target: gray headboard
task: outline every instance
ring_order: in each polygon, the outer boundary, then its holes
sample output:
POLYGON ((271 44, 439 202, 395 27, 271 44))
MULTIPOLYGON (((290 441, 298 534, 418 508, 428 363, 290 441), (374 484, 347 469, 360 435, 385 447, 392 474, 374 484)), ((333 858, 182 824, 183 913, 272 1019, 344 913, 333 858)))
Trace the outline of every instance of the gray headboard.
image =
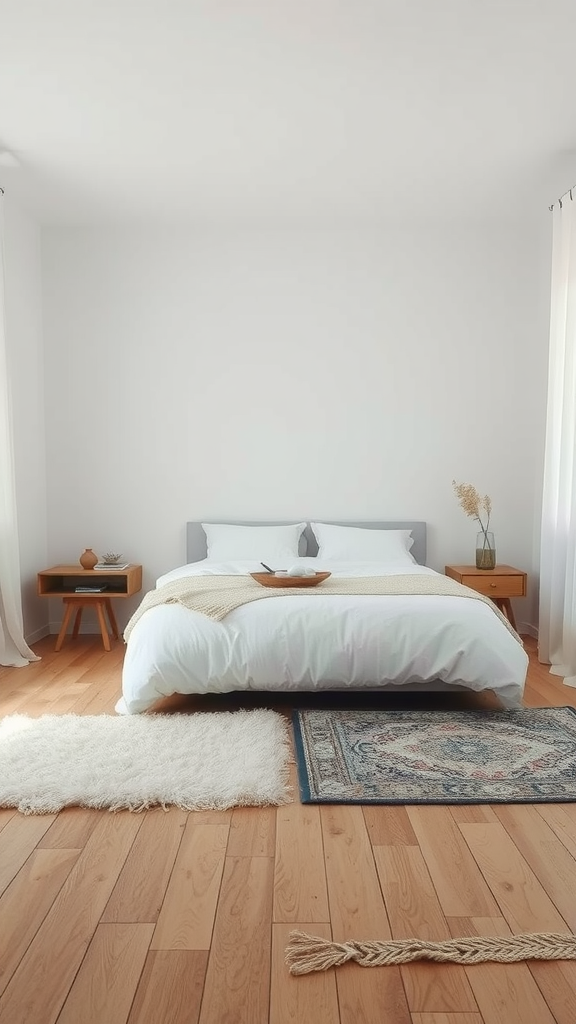
MULTIPOLYGON (((336 522, 317 519, 330 525, 337 525, 381 530, 388 529, 411 529, 414 543, 411 549, 411 553, 419 564, 426 565, 426 523, 422 521, 404 521, 390 522, 374 521, 352 522, 336 522)), ((186 526, 186 562, 195 562, 207 557, 206 536, 200 522, 188 522, 186 526)), ((308 523, 301 539, 300 546, 300 555, 316 556, 318 549, 315 537, 308 523)), ((301 522, 305 520, 294 519, 286 521, 231 522, 227 525, 262 526, 289 525, 295 522, 301 522)))

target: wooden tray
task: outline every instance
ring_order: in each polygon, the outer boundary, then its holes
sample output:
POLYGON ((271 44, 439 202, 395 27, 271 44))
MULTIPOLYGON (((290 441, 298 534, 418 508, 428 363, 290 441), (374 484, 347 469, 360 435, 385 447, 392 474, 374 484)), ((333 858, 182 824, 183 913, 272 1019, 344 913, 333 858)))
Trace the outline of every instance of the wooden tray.
POLYGON ((250 574, 258 583, 265 587, 280 588, 313 587, 319 584, 330 576, 331 572, 316 572, 315 576, 306 576, 298 577, 284 576, 280 577, 266 572, 258 572, 250 574))

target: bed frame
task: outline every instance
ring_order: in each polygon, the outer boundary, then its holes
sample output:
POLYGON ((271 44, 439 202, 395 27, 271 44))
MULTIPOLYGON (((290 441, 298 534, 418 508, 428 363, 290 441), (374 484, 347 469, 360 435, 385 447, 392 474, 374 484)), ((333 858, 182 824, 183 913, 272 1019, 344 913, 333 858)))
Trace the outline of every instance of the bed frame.
MULTIPOLYGON (((419 564, 426 565, 426 523, 422 521, 410 521, 384 522, 380 521, 346 522, 336 522, 317 519, 330 525, 336 525, 380 530, 389 529, 406 529, 411 530, 414 543, 411 549, 411 553, 419 564)), ((200 522, 187 522, 186 527, 186 563, 195 562, 207 557, 207 546, 205 533, 200 522)), ((308 522, 300 540, 300 556, 316 556, 318 551, 317 542, 308 522)), ((269 521, 247 522, 232 521, 226 525, 256 526, 267 526, 290 525, 303 520, 294 519, 287 521, 269 521)))

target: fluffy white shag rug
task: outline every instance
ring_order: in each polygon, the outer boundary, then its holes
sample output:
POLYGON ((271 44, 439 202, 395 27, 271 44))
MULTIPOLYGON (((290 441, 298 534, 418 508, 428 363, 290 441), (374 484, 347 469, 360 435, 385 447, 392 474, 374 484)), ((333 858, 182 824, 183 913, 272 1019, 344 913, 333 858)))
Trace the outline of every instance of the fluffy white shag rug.
POLYGON ((288 768, 290 757, 287 725, 281 714, 268 710, 184 714, 154 714, 124 717, 108 716, 47 715, 37 718, 20 715, 7 716, 0 723, 0 807, 15 807, 23 813, 54 813, 68 805, 140 811, 155 805, 174 805, 184 809, 223 809, 235 806, 278 805, 289 801, 288 768))

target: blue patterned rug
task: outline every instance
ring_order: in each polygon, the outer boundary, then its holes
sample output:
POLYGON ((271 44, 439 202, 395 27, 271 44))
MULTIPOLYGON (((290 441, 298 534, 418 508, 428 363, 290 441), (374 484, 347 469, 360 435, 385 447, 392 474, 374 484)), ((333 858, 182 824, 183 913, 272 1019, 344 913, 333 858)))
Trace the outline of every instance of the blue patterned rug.
POLYGON ((570 707, 498 711, 358 710, 294 710, 293 719, 301 799, 305 803, 448 804, 560 802, 576 801, 576 711, 570 707))

